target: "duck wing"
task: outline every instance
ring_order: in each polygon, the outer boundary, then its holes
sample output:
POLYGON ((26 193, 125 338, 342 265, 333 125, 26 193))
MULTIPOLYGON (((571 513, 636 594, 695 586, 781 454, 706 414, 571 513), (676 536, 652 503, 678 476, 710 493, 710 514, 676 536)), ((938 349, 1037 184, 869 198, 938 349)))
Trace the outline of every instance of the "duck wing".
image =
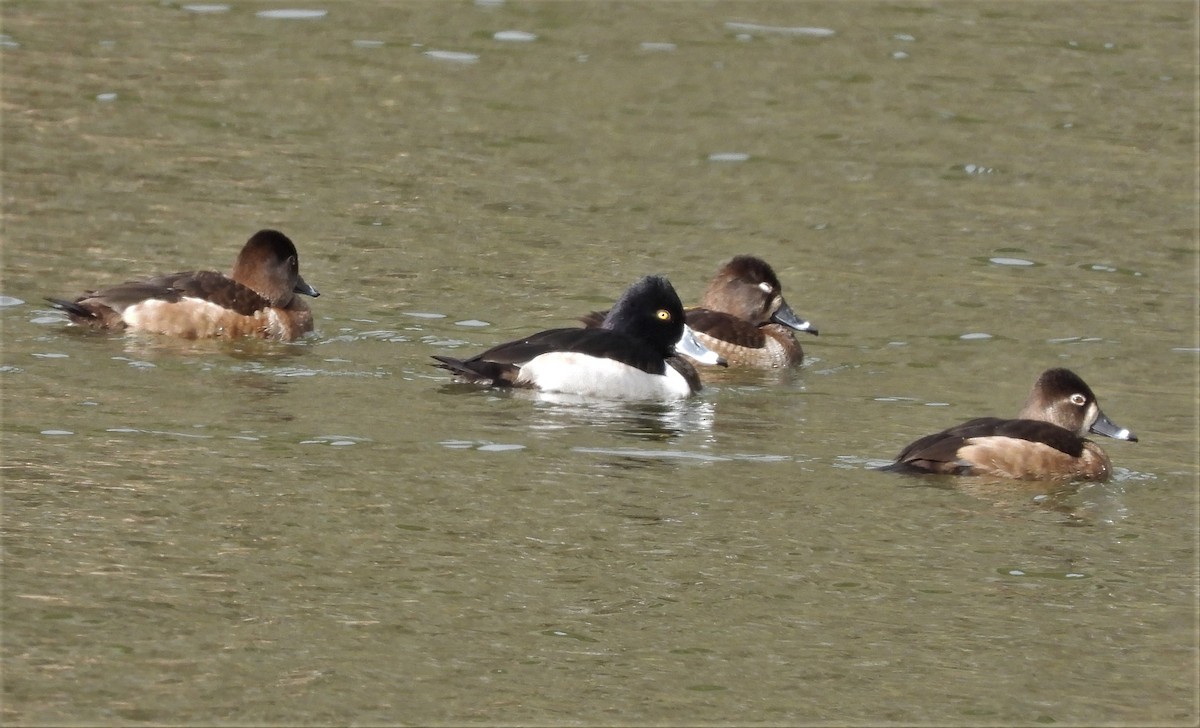
POLYGON ((653 374, 662 374, 665 370, 664 359, 633 338, 612 330, 595 328, 562 328, 543 331, 525 338, 500 344, 472 358, 463 360, 442 356, 434 356, 439 366, 475 381, 486 382, 498 386, 514 385, 521 366, 542 355, 554 353, 574 353, 592 357, 612 359, 653 374))
POLYGON ((1043 421, 1024 419, 977 418, 940 432, 920 438, 904 448, 893 463, 884 469, 912 472, 925 472, 959 474, 970 473, 973 466, 959 457, 959 450, 968 444, 985 441, 991 438, 1008 438, 1040 443, 1073 457, 1079 457, 1082 453, 1085 440, 1062 427, 1043 421))
POLYGON ((250 315, 270 305, 265 298, 248 287, 214 271, 186 271, 154 277, 149 279, 127 282, 96 291, 90 291, 72 301, 52 298, 47 298, 55 307, 82 319, 100 318, 106 309, 117 314, 132 306, 151 300, 159 300, 174 304, 185 297, 200 299, 232 310, 242 315, 250 315))
POLYGON ((766 347, 767 335, 757 326, 751 322, 730 314, 709 309, 697 308, 686 311, 686 323, 694 331, 733 345, 754 349, 766 347))
MULTIPOLYGON (((161 293, 149 297, 175 301, 183 297, 200 299, 247 316, 251 315, 271 305, 266 298, 251 288, 221 273, 213 271, 189 271, 161 276, 145 281, 141 285, 157 288, 161 293)), ((139 284, 125 284, 133 287, 139 284)))

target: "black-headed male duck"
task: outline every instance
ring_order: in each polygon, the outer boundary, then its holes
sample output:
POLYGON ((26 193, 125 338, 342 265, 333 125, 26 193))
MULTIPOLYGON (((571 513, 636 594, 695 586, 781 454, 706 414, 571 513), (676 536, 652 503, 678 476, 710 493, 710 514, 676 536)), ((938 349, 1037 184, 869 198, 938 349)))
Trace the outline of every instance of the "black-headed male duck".
POLYGON ((462 360, 444 356, 434 356, 439 366, 472 381, 500 387, 508 386, 529 387, 544 391, 617 399, 667 400, 685 397, 702 388, 694 367, 677 353, 684 353, 705 364, 723 364, 719 357, 699 344, 685 322, 682 304, 670 283, 662 276, 648 276, 635 283, 624 293, 597 328, 563 328, 547 330, 519 340, 500 344, 470 359, 462 360))
MULTIPOLYGON (((700 305, 686 310, 686 322, 703 345, 726 359, 730 366, 768 369, 796 366, 803 361, 803 351, 792 330, 818 335, 818 331, 810 322, 797 316, 783 297, 781 284, 772 267, 760 258, 747 255, 739 255, 722 265, 708 285, 700 305)), ((580 319, 588 326, 597 326, 603 320, 604 312, 594 312, 580 319)))
POLYGON ((314 329, 311 309, 296 294, 318 297, 318 291, 304 281, 299 272, 298 254, 292 240, 276 230, 261 230, 253 235, 243 247, 229 275, 213 271, 187 271, 124 283, 105 289, 88 292, 71 301, 48 298, 55 308, 65 311, 73 322, 99 329, 144 331, 191 339, 255 337, 291 341, 314 329))
POLYGON ((1100 409, 1094 393, 1078 375, 1068 369, 1054 368, 1046 371, 1039 377, 1017 419, 979 418, 919 439, 903 449, 894 462, 882 469, 900 472, 987 476, 1032 480, 1067 479, 1107 480, 1111 473, 1111 460, 1098 445, 1084 437, 1090 432, 1122 440, 1138 441, 1132 432, 1113 423, 1100 409))

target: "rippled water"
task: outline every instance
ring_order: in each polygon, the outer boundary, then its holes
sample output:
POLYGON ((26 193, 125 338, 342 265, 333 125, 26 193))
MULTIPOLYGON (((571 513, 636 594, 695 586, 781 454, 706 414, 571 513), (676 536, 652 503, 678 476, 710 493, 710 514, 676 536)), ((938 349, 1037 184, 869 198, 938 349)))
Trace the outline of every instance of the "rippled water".
POLYGON ((806 724, 811 723, 1195 723, 1197 719, 1197 266, 1194 6, 1189 4, 529 3, 184 4, 5 3, 3 7, 3 459, 3 718, 6 723, 806 724), (714 371, 699 398, 667 405, 594 402, 454 384, 429 356, 467 354, 606 306, 635 278, 662 272, 693 302, 719 262, 745 252, 772 262, 793 308, 821 328, 793 373, 714 371), (318 288, 316 334, 297 343, 175 341, 70 328, 42 299, 174 269, 227 268, 243 240, 260 227, 279 227, 298 243, 305 278, 318 288), (1103 441, 1116 469, 1109 483, 1060 485, 908 479, 874 471, 911 439, 972 416, 1015 414, 1038 372, 1053 365, 1074 368, 1094 387, 1107 414, 1142 441, 1103 441))

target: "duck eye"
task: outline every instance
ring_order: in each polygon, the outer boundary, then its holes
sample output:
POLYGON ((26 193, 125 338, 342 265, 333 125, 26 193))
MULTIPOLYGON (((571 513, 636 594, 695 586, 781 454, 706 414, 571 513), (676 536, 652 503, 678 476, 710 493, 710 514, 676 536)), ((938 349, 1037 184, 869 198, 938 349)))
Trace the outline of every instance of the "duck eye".
POLYGON ((761 282, 759 285, 760 290, 769 295, 773 293, 774 290, 770 283, 765 282, 761 282))
POLYGON ((1073 404, 1077 406, 1082 406, 1086 403, 1086 399, 1083 394, 1076 393, 1072 394, 1069 401, 1073 404))
POLYGON ((656 317, 661 321, 670 321, 672 317, 671 313, 667 310, 663 309, 656 310, 656 317))

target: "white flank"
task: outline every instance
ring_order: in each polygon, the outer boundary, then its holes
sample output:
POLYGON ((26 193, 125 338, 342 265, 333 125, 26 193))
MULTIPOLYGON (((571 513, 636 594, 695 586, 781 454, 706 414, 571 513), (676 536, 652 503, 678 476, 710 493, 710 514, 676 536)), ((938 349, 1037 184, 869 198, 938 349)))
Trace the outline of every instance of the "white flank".
POLYGON ((569 352, 558 352, 541 355, 522 365, 518 383, 533 385, 542 391, 568 393, 602 398, 656 400, 686 398, 692 391, 680 372, 667 365, 665 375, 654 375, 614 360, 569 352))
POLYGON ((204 300, 184 296, 179 302, 173 302, 157 299, 148 299, 128 307, 122 312, 122 317, 126 324, 132 328, 149 329, 147 323, 164 314, 164 309, 171 307, 187 307, 194 315, 199 314, 203 319, 215 322, 227 310, 217 305, 204 300))
POLYGON ((128 307, 122 311, 122 318, 128 327, 132 329, 175 335, 189 335, 203 338, 220 334, 223 318, 230 313, 228 309, 205 300, 191 297, 183 297, 177 303, 158 299, 149 299, 128 307))

